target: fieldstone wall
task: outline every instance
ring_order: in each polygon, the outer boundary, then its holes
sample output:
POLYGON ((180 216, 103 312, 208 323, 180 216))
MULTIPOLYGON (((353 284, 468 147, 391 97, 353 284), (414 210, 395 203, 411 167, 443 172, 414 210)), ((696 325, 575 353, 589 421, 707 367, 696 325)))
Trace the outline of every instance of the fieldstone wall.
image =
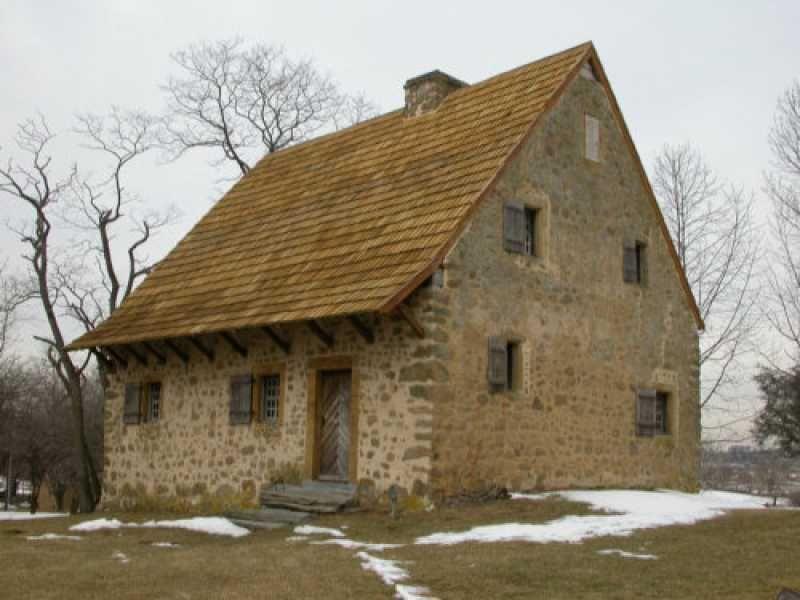
POLYGON ((429 388, 434 401, 433 486, 446 492, 491 482, 519 489, 583 486, 661 486, 695 488, 699 453, 698 337, 692 315, 632 156, 611 113, 605 92, 598 83, 578 76, 506 170, 445 262, 446 286, 438 295, 450 306, 443 329, 449 332, 449 385, 429 388), (509 254, 503 250, 502 207, 510 199, 539 208, 538 258, 509 254), (487 381, 488 336, 504 336, 521 341, 521 371, 515 391, 491 394, 487 381), (635 392, 641 387, 656 388, 670 393, 669 436, 645 438, 635 436, 635 392), (647 284, 623 284, 622 258, 624 238, 647 242, 647 284), (584 117, 587 113, 601 120, 601 162, 584 159, 584 117))
MULTIPOLYGON (((428 387, 448 377, 438 357, 447 353, 439 342, 415 337, 407 323, 394 317, 374 317, 375 343, 368 346, 347 321, 338 318, 321 322, 336 337, 333 349, 327 349, 304 325, 285 328, 292 340, 291 353, 285 356, 261 331, 238 332, 249 351, 248 358, 239 357, 220 338, 214 343, 215 357, 213 364, 193 349, 188 366, 171 354, 166 365, 160 366, 152 360, 147 368, 133 362, 113 377, 106 399, 105 430, 104 505, 183 510, 217 509, 255 504, 260 486, 275 479, 308 478, 306 470, 308 390, 308 365, 318 358, 346 357, 352 360, 354 376, 358 382, 357 478, 369 493, 379 494, 394 482, 409 492, 425 494, 430 470, 433 410, 428 387), (286 380, 281 422, 275 427, 256 422, 249 425, 229 425, 229 377, 254 372, 266 365, 284 367, 286 380), (125 382, 161 381, 162 385, 162 415, 158 422, 127 426, 122 419, 125 382)), ((433 315, 428 290, 416 293, 412 306, 422 321, 433 315)), ((204 338, 210 345, 214 338, 204 338)))

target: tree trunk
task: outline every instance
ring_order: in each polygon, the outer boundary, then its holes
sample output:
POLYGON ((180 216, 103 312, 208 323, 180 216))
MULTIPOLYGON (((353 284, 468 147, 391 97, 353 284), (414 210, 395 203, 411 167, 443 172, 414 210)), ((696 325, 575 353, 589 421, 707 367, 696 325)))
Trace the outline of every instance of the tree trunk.
POLYGON ((73 423, 74 448, 76 449, 76 458, 79 469, 79 508, 81 513, 90 513, 94 511, 100 499, 100 486, 95 467, 86 436, 84 423, 82 390, 78 373, 68 365, 66 369, 69 382, 68 392, 70 398, 73 423))

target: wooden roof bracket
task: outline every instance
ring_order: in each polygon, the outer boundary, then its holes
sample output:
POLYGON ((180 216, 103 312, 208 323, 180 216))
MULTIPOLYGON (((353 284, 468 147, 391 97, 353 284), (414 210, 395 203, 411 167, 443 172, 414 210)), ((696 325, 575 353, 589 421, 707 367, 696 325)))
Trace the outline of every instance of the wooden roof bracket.
POLYGON ((247 348, 231 333, 223 330, 220 334, 236 353, 243 357, 247 357, 248 353, 247 348))
POLYGON ((209 362, 213 362, 215 357, 214 353, 212 349, 208 348, 197 338, 193 337, 187 338, 194 347, 203 354, 207 358, 209 362))
POLYGON ((128 369, 128 361, 111 347, 107 346, 99 349, 105 351, 114 361, 120 364, 123 368, 128 369))
POLYGON ((402 317, 411 327, 416 334, 418 338, 422 339, 425 337, 425 333, 424 329, 414 315, 411 309, 404 303, 397 304, 397 311, 402 317))
POLYGON ((316 320, 311 320, 307 322, 307 323, 310 330, 329 348, 333 347, 334 343, 334 336, 326 331, 318 324, 316 320))
POLYGON ((289 340, 283 337, 272 327, 267 325, 262 327, 262 331, 286 354, 289 354, 291 349, 291 344, 289 340))
POLYGON ((99 347, 95 348, 91 348, 90 351, 95 357, 98 362, 106 371, 113 372, 116 370, 114 363, 110 360, 102 353, 102 349, 99 347))
POLYGON ((356 315, 351 315, 347 318, 359 334, 366 342, 368 344, 373 344, 375 340, 374 332, 370 326, 363 321, 356 315))
POLYGON ((189 361, 189 354, 180 348, 177 343, 169 339, 165 339, 164 342, 165 346, 170 350, 186 365, 189 361))
POLYGON ((163 353, 158 351, 151 342, 146 341, 141 343, 145 348, 148 351, 155 357, 159 364, 163 365, 166 364, 166 357, 163 353))
POLYGON ((146 356, 138 352, 132 344, 127 344, 129 345, 124 346, 124 350, 128 353, 132 355, 142 366, 147 366, 148 364, 146 356))

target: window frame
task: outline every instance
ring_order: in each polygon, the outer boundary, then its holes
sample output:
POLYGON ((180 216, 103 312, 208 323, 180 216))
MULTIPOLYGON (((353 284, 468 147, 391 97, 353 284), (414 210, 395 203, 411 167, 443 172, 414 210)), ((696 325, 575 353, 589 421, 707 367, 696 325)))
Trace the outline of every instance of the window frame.
POLYGON ((228 380, 228 388, 229 392, 228 403, 228 420, 229 426, 239 426, 252 424, 253 420, 253 404, 255 383, 255 379, 253 373, 243 373, 231 375, 228 380), (249 401, 247 404, 249 408, 246 419, 244 418, 245 412, 241 410, 234 410, 234 390, 235 386, 243 385, 248 381, 250 387, 249 394, 249 401))
POLYGON ((123 410, 122 419, 124 425, 141 425, 158 423, 161 419, 163 414, 163 383, 159 380, 146 379, 138 381, 130 381, 125 384, 123 399, 123 410), (151 390, 152 386, 158 386, 159 391, 158 396, 158 415, 153 418, 152 407, 152 395, 151 390), (129 404, 134 402, 129 397, 129 391, 135 388, 136 392, 135 404, 137 411, 134 421, 134 413, 129 410, 129 404))
POLYGON ((601 162, 602 152, 601 147, 602 143, 601 128, 602 130, 600 119, 588 113, 584 113, 584 131, 583 158, 591 163, 596 164, 601 162), (590 150, 594 144, 595 153, 592 153, 590 150))
POLYGON ((273 363, 275 364, 262 365, 254 370, 255 389, 253 395, 253 422, 265 427, 274 428, 278 428, 282 425, 286 408, 286 397, 287 388, 286 367, 285 363, 273 363), (267 377, 278 377, 278 390, 277 417, 274 419, 267 419, 264 413, 264 383, 267 377))
POLYGON ((544 243, 545 229, 545 206, 513 199, 504 201, 502 211, 502 236, 503 248, 507 253, 530 257, 531 259, 543 260, 546 248, 544 243), (516 222, 517 218, 521 222, 516 222))
POLYGON ((523 340, 515 337, 497 336, 488 337, 487 378, 489 389, 491 393, 520 392, 523 388, 525 363, 523 352, 523 340), (494 361, 502 357, 503 364, 502 368, 498 368, 494 361))
POLYGON ((633 240, 625 240, 623 243, 623 258, 622 262, 623 276, 623 282, 629 284, 641 286, 643 287, 647 285, 648 262, 647 258, 647 243, 639 239, 633 240), (629 269, 628 261, 633 261, 633 268, 629 269), (632 270, 633 276, 629 276, 632 270))
POLYGON ((662 389, 640 388, 636 390, 635 431, 637 438, 649 438, 668 437, 672 435, 673 428, 672 419, 672 412, 674 408, 673 393, 662 389), (652 414, 652 421, 649 419, 643 420, 643 415, 648 416, 643 409, 643 401, 652 402, 652 406, 646 409, 652 414))

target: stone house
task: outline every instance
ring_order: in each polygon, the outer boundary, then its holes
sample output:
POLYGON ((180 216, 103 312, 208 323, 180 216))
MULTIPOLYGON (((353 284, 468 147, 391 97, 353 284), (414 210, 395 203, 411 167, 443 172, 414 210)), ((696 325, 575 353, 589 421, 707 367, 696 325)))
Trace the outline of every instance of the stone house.
POLYGON ((267 156, 211 209, 107 322, 72 343, 71 349, 89 349, 112 370, 105 411, 105 502, 253 502, 262 484, 295 478, 351 481, 380 494, 393 483, 413 494, 444 493, 494 483, 521 490, 586 486, 696 486, 699 454, 699 391, 698 332, 703 324, 633 142, 593 45, 588 43, 471 85, 435 70, 405 83, 405 108, 267 156))

